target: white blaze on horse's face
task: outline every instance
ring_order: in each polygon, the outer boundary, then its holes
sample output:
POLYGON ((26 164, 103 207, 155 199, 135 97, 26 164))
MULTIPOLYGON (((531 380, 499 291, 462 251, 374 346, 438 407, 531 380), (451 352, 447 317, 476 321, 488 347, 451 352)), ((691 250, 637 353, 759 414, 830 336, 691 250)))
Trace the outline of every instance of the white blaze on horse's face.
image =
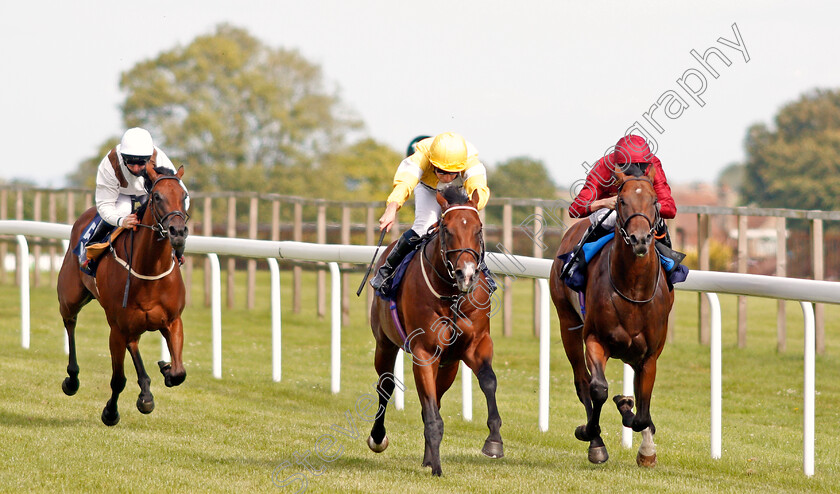
POLYGON ((464 263, 464 264, 460 271, 463 276, 457 277, 457 281, 458 287, 461 292, 468 292, 471 287, 473 278, 476 273, 476 264, 471 261, 464 263))

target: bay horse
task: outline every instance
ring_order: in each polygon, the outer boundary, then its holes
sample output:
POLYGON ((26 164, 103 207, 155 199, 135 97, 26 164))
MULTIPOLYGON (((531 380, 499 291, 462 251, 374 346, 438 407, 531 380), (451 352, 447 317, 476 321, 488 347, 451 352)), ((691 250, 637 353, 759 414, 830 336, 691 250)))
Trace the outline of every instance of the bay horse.
MULTIPOLYGON (((396 326, 389 302, 375 296, 371 309, 371 328, 376 341, 375 366, 378 377, 379 408, 368 441, 368 446, 378 454, 389 446, 384 424, 386 407, 396 384, 392 374, 398 350, 402 347, 412 354, 414 378, 422 410, 421 414, 424 425, 425 451, 422 465, 430 467, 432 475, 441 476, 440 449, 444 425, 439 411, 443 394, 449 389, 456 377, 461 360, 476 374, 487 403, 489 433, 481 452, 492 458, 503 457, 503 445, 500 433, 501 422, 496 403, 497 379, 492 368, 493 344, 489 331, 490 291, 485 276, 479 269, 484 254, 482 225, 477 208, 478 196, 475 192, 470 200, 458 187, 450 187, 436 194, 442 212, 437 229, 411 260, 396 295, 396 317, 407 330, 401 334, 402 328, 396 326)), ((380 258, 377 269, 387 256, 387 250, 380 258)))
MULTIPOLYGON (((608 358, 619 359, 633 367, 636 414, 632 413, 634 398, 626 396, 614 396, 624 426, 642 434, 642 441, 637 456, 637 465, 653 467, 657 461, 653 439, 655 428, 650 415, 650 403, 656 372, 656 362, 665 345, 669 314, 674 300, 673 291, 669 290, 654 244, 654 227, 658 219, 657 195, 652 187, 656 168, 649 166, 646 175, 637 167, 626 174, 617 170, 614 175, 617 180, 616 219, 615 238, 588 262, 584 305, 586 314, 581 318, 578 294, 567 287, 559 277, 564 262, 555 258, 551 271, 550 291, 560 322, 563 345, 574 374, 576 393, 586 410, 587 422, 575 429, 576 439, 590 442, 588 456, 591 463, 604 463, 609 457, 600 433, 600 412, 608 396, 608 385, 604 372, 608 358)), ((582 221, 571 226, 562 239, 558 254, 572 251, 590 222, 582 221)))
POLYGON ((173 362, 157 362, 167 387, 177 386, 185 380, 186 374, 182 361, 183 329, 181 314, 185 305, 185 287, 175 254, 183 251, 188 233, 185 203, 187 193, 180 183, 184 172, 183 166, 176 172, 164 167, 153 168, 150 162, 146 167, 147 177, 151 184, 147 203, 137 231, 126 230, 113 241, 111 250, 103 254, 94 277, 80 272, 78 257, 73 252, 83 230, 95 216, 96 208, 90 208, 82 214, 72 227, 70 244, 58 276, 57 287, 60 311, 69 341, 68 375, 61 384, 63 392, 72 397, 79 388, 79 369, 76 356, 75 331, 78 312, 95 297, 104 310, 110 329, 109 344, 112 364, 111 395, 101 415, 103 423, 112 427, 120 421, 117 401, 126 384, 124 365, 126 349, 130 353, 136 370, 140 392, 136 405, 141 413, 148 414, 154 410, 154 399, 150 389, 150 378, 145 369, 138 348, 139 337, 147 331, 160 331, 166 342, 173 362))

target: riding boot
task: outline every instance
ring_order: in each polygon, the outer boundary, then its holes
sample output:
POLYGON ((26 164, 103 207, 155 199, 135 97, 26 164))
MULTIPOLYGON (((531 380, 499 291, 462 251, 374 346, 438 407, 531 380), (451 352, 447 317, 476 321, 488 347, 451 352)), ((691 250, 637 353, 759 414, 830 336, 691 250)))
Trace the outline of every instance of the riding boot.
POLYGON ((561 274, 561 278, 572 278, 577 272, 585 272, 587 263, 582 248, 585 243, 589 243, 601 238, 610 233, 607 229, 600 225, 590 225, 573 250, 571 258, 563 269, 561 274))
POLYGON ((370 281, 370 285, 376 290, 380 290, 406 255, 414 249, 418 245, 420 238, 413 230, 409 229, 399 238, 394 247, 388 255, 385 262, 379 269, 375 277, 370 281))
POLYGON ((97 217, 99 221, 94 230, 80 248, 79 257, 80 269, 87 274, 93 275, 95 267, 95 261, 87 258, 86 251, 87 246, 102 242, 107 236, 107 235, 113 231, 115 227, 99 217, 97 217))
POLYGON ((655 230, 655 237, 658 242, 664 245, 670 249, 672 248, 672 244, 668 228, 666 222, 660 217, 655 230))

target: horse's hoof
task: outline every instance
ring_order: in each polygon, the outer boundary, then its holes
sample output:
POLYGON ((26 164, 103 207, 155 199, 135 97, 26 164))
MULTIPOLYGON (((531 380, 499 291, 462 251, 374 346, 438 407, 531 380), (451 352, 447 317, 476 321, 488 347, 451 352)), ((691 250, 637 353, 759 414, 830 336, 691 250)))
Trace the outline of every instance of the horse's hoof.
POLYGON ((163 361, 158 361, 157 363, 161 372, 161 373, 165 375, 167 371, 171 368, 171 363, 163 361))
POLYGON ((642 467, 646 467, 648 468, 656 466, 656 453, 650 456, 642 455, 641 453, 637 453, 636 462, 638 466, 642 467))
POLYGON ((155 406, 154 400, 153 398, 147 401, 144 401, 139 397, 136 403, 137 408, 141 413, 145 414, 149 414, 154 410, 155 406))
POLYGON ((381 453, 387 449, 389 442, 387 435, 383 437, 382 443, 376 444, 372 437, 373 436, 369 436, 367 442, 368 445, 371 450, 376 453, 381 453))
POLYGON ((422 466, 425 467, 430 467, 432 471, 431 472, 432 476, 436 476, 440 477, 442 474, 442 470, 441 466, 439 462, 435 462, 430 459, 424 459, 422 466))
POLYGON ((502 442, 492 441, 488 439, 485 443, 481 451, 485 455, 491 458, 502 458, 504 455, 502 442))
POLYGON ((69 396, 73 396, 78 391, 79 387, 79 383, 78 379, 74 380, 67 376, 63 381, 61 386, 64 393, 69 396))
POLYGON ((623 412, 624 409, 631 410, 635 406, 634 398, 630 396, 616 395, 613 399, 619 411, 623 412))
POLYGON ((102 412, 101 419, 104 424, 108 426, 114 426, 118 424, 120 420, 120 415, 116 410, 112 417, 108 412, 107 406, 102 412))
POLYGON ((601 446, 599 447, 590 447, 588 451, 588 459, 591 463, 596 464, 601 464, 607 461, 609 457, 607 450, 605 446, 601 446))

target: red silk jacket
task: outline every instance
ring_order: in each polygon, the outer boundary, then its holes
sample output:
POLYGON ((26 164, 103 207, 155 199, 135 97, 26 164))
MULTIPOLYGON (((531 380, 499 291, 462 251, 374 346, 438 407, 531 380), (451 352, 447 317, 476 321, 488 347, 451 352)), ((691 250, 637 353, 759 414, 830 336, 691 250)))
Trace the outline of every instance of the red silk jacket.
MULTIPOLYGON (((613 163, 613 153, 600 159, 588 174, 585 184, 570 206, 569 213, 572 218, 586 217, 592 213, 590 206, 593 201, 603 198, 617 195, 618 190, 612 172, 615 167, 613 163)), ((653 185, 661 207, 660 214, 662 218, 670 219, 675 217, 677 210, 674 200, 660 161, 656 156, 650 155, 650 166, 654 166, 656 170, 653 185)))

